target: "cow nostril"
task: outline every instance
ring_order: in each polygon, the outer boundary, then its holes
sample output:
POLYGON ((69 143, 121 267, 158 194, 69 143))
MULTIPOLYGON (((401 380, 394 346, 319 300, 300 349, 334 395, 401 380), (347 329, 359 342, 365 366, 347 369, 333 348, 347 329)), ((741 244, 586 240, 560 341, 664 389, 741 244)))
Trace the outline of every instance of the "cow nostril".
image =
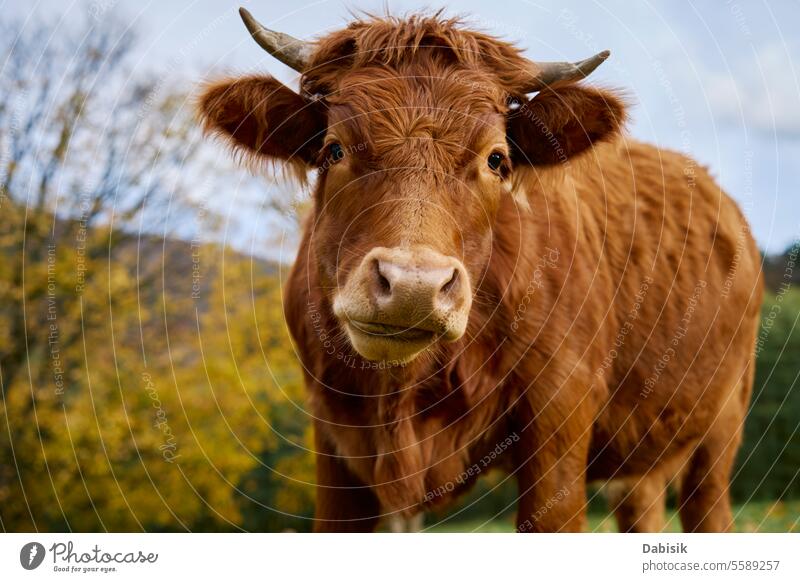
POLYGON ((373 271, 378 293, 385 296, 391 294, 391 284, 388 278, 381 273, 381 268, 380 261, 376 260, 373 264, 373 271))
POLYGON ((378 276, 378 280, 379 286, 381 291, 387 294, 391 293, 391 285, 389 281, 386 277, 379 273, 378 276))
POLYGON ((440 293, 447 295, 453 292, 457 286, 459 281, 459 272, 457 269, 453 269, 453 272, 450 278, 441 288, 440 293))

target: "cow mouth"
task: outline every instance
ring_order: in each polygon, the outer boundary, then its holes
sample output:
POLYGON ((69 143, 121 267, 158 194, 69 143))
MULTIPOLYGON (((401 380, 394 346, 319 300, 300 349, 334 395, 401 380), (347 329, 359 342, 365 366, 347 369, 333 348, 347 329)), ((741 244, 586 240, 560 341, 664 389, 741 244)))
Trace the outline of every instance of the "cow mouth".
POLYGON ((409 327, 370 321, 348 319, 344 325, 351 344, 356 351, 367 360, 379 362, 380 361, 402 364, 408 363, 430 347, 440 338, 440 334, 430 330, 417 327, 409 327))
POLYGON ((434 340, 438 334, 427 329, 394 325, 377 322, 350 320, 348 323, 351 328, 368 335, 379 339, 403 342, 428 342, 434 340))

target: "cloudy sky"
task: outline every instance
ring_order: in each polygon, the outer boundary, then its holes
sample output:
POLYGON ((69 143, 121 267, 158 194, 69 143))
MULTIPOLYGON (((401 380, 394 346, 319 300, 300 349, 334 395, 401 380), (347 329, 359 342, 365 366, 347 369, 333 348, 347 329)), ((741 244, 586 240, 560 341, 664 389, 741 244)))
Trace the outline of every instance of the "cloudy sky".
POLYGON ((613 57, 592 76, 592 83, 625 89, 635 104, 630 131, 635 137, 689 153, 709 168, 747 213, 760 246, 776 252, 800 236, 800 83, 795 63, 800 63, 800 3, 793 1, 707 0, 703 1, 537 0, 423 2, 391 0, 294 0, 287 2, 257 0, 229 3, 221 0, 173 1, 124 0, 66 1, 43 0, 0 2, 0 13, 19 17, 31 23, 46 18, 68 28, 90 15, 99 20, 112 13, 134 26, 140 35, 134 66, 143 71, 154 71, 175 83, 188 83, 219 73, 266 71, 291 84, 297 76, 262 52, 247 35, 235 10, 241 3, 266 25, 306 39, 343 26, 353 9, 400 14, 424 7, 446 7, 449 14, 462 14, 483 30, 518 43, 536 60, 576 60, 608 47, 613 57))

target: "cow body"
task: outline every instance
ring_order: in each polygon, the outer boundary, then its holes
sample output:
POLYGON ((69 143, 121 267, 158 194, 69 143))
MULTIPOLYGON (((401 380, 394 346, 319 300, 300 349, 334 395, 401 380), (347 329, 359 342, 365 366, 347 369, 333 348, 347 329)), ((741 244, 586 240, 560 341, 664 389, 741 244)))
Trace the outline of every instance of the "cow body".
POLYGON ((304 369, 315 433, 318 487, 315 528, 320 531, 372 531, 382 519, 413 518, 462 494, 479 476, 496 467, 508 471, 519 484, 518 531, 577 531, 584 527, 587 482, 608 482, 612 506, 623 531, 659 529, 667 483, 679 485, 681 520, 686 531, 720 531, 731 527, 728 483, 752 387, 754 344, 761 298, 759 255, 739 208, 692 159, 627 139, 621 131, 626 106, 615 94, 555 79, 553 70, 526 61, 514 47, 435 17, 360 21, 319 41, 304 69, 300 96, 270 78, 256 77, 218 83, 207 90, 200 105, 207 125, 249 156, 280 158, 303 171, 317 167, 313 201, 284 297, 286 318, 304 369), (529 99, 531 70, 549 83, 529 99))
POLYGON ((703 169, 681 155, 627 140, 598 148, 596 159, 583 160, 579 168, 552 170, 554 176, 529 176, 530 212, 520 212, 510 198, 501 211, 491 261, 477 294, 487 299, 474 305, 466 336, 436 361, 378 369, 351 351, 344 338, 324 348, 337 326, 314 274, 313 218, 306 221, 304 237, 285 292, 287 318, 307 374, 320 458, 320 501, 331 505, 321 509, 319 529, 370 529, 381 515, 410 514, 449 502, 488 468, 503 467, 520 481, 520 529, 559 531, 581 528, 586 479, 627 483, 634 492, 649 486, 652 495, 643 500, 628 492, 618 512, 640 503, 645 508, 622 526, 643 530, 656 526, 640 514, 659 507, 666 482, 680 470, 681 476, 699 472, 700 491, 687 491, 683 512, 692 529, 724 529, 729 526, 730 512, 713 508, 727 503, 726 488, 750 394, 760 300, 759 256, 740 211, 703 169), (712 498, 698 510, 693 504, 699 494, 712 498), (513 442, 494 457, 491 453, 511 435, 513 442), (533 522, 530 517, 549 505, 554 508, 533 522))

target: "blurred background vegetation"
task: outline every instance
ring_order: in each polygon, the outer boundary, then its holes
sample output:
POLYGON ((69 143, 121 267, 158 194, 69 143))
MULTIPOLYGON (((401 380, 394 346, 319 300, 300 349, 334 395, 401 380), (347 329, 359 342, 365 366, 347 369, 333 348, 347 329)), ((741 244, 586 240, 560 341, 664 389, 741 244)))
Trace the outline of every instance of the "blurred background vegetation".
MULTIPOLYGON (((313 504, 313 455, 301 375, 281 314, 281 281, 286 264, 237 251, 223 243, 225 220, 196 194, 246 187, 242 174, 221 162, 219 150, 208 152, 196 130, 189 95, 172 91, 162 79, 133 76, 125 58, 136 37, 124 26, 87 27, 79 34, 40 45, 40 39, 54 37, 46 27, 21 34, 14 23, 3 25, 0 99, 0 527, 6 531, 255 531, 309 530, 313 504)), ((798 529, 800 490, 800 397, 796 388, 800 369, 799 295, 796 245, 780 255, 764 257, 769 290, 765 300, 754 398, 732 487, 740 530, 798 529)), ((428 516, 427 523, 441 530, 510 530, 515 489, 505 475, 491 474, 449 514, 428 516)), ((591 529, 610 530, 600 495, 594 495, 591 529)), ((286 201, 269 202, 284 215, 286 201)))

